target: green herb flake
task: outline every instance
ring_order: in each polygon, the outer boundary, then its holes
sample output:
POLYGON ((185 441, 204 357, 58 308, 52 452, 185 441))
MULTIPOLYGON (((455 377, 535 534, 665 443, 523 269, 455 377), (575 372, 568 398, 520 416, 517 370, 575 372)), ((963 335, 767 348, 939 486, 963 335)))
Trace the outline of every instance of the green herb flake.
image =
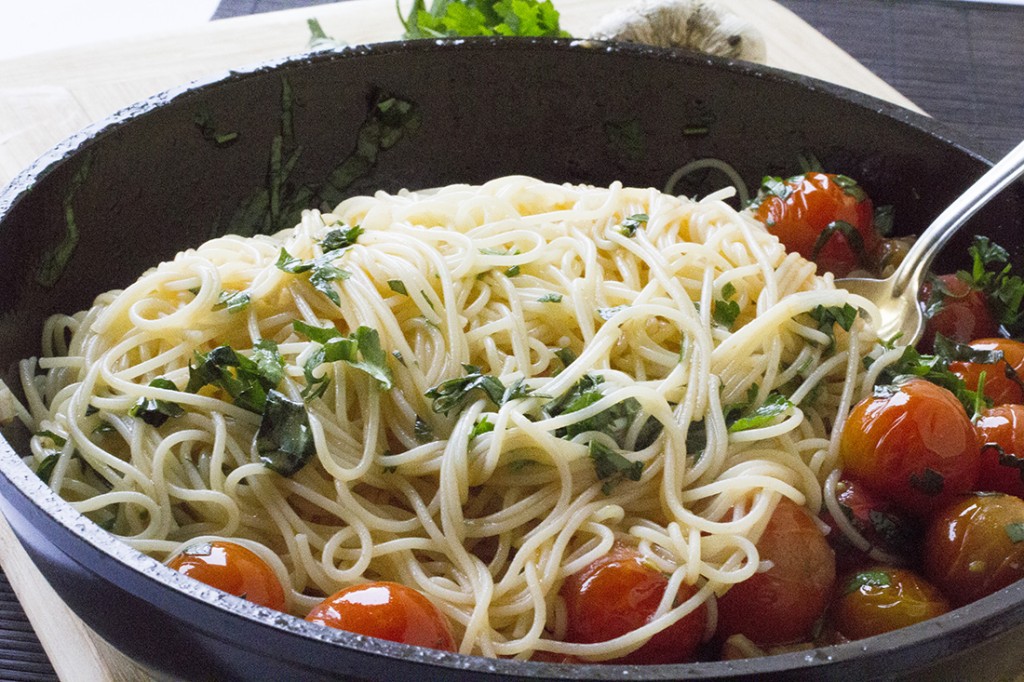
POLYGON ((1024 522, 1013 522, 1005 525, 1004 530, 1011 541, 1014 544, 1024 541, 1024 522))
POLYGON ((346 228, 337 228, 329 230, 321 241, 321 248, 325 254, 331 252, 347 248, 356 244, 358 237, 362 235, 364 231, 359 225, 346 228))
POLYGON ((629 308, 629 305, 620 305, 618 306, 597 309, 597 314, 601 319, 606 321, 610 319, 619 312, 629 308))
POLYGON ((388 285, 391 291, 401 295, 408 296, 408 291, 403 281, 399 280, 389 280, 388 285))
POLYGON ((932 497, 941 494, 944 488, 944 478, 942 474, 930 468, 925 468, 920 474, 916 473, 911 473, 908 480, 911 487, 924 494, 932 497))
MULTIPOLYGON (((160 399, 142 397, 129 410, 129 415, 140 419, 151 426, 158 427, 165 423, 168 418, 181 416, 185 414, 185 410, 177 403, 160 399)), ((164 378, 157 378, 148 383, 149 387, 177 391, 178 389, 174 382, 164 378)))
POLYGON ((634 237, 639 229, 641 229, 646 225, 649 220, 649 215, 640 213, 628 216, 622 223, 620 232, 627 237, 634 237))
POLYGON ((588 454, 593 463, 598 480, 604 481, 601 492, 608 495, 619 482, 626 479, 634 481, 640 481, 643 470, 643 461, 631 461, 597 439, 589 441, 588 454))
POLYGON ((225 290, 220 293, 217 303, 214 305, 213 310, 218 310, 225 309, 231 313, 237 313, 247 308, 251 303, 251 298, 249 293, 245 291, 237 291, 225 290))
POLYGON ((67 438, 51 430, 42 430, 34 433, 33 435, 37 437, 49 439, 57 448, 62 448, 67 442, 67 438))
POLYGON ((495 426, 486 416, 484 418, 476 422, 469 436, 469 441, 472 442, 477 437, 485 433, 488 433, 494 431, 495 426))
POLYGON ((738 419, 730 425, 728 431, 731 433, 770 426, 777 417, 785 413, 793 407, 793 403, 783 395, 776 393, 770 393, 763 404, 748 415, 738 419))
POLYGON ((509 401, 526 397, 529 390, 521 379, 507 388, 497 377, 482 374, 480 368, 472 365, 464 365, 465 376, 445 381, 430 389, 425 393, 425 397, 432 399, 432 408, 434 412, 447 415, 454 410, 459 410, 467 403, 472 400, 477 393, 481 393, 495 405, 500 406, 509 401))
POLYGON ((892 577, 887 571, 859 571, 844 585, 844 594, 850 594, 859 591, 865 587, 888 587, 892 585, 892 577))
POLYGON ((547 293, 536 299, 542 303, 560 303, 563 299, 563 295, 556 293, 547 293))
POLYGON ((53 453, 43 458, 36 469, 36 474, 45 484, 49 484, 54 470, 61 457, 61 453, 53 453))
POLYGON ((226 392, 236 405, 258 414, 263 412, 268 391, 276 387, 282 375, 279 369, 275 369, 264 359, 251 359, 237 352, 229 346, 222 345, 205 354, 197 351, 194 356, 195 364, 189 363, 189 380, 185 390, 190 393, 195 393, 207 385, 212 385, 226 392))
POLYGON ((291 476, 307 464, 315 452, 315 447, 304 404, 289 400, 276 390, 271 390, 267 395, 260 425, 256 438, 256 449, 261 461, 267 467, 283 476, 291 476))
POLYGON ((293 329, 321 347, 309 357, 304 366, 306 386, 301 395, 308 400, 321 397, 330 383, 326 375, 316 378, 314 370, 322 364, 344 361, 374 378, 381 390, 390 390, 393 385, 393 375, 387 362, 387 354, 381 346, 379 334, 376 330, 366 326, 359 326, 355 332, 346 337, 341 335, 334 326, 317 327, 296 319, 293 323, 293 329))

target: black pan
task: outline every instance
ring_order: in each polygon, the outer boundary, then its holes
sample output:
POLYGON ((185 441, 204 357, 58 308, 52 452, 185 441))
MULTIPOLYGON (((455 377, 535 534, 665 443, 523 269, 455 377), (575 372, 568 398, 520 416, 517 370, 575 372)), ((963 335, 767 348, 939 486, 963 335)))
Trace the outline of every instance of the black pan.
MULTIPOLYGON (((694 158, 715 157, 730 162, 753 187, 767 174, 796 174, 802 159, 817 159, 825 169, 858 178, 877 203, 894 205, 898 233, 916 233, 989 164, 960 136, 925 117, 848 90, 765 68, 686 53, 625 45, 516 39, 400 42, 301 57, 165 93, 128 109, 62 143, 17 178, 0 197, 0 364, 11 387, 15 361, 37 353, 42 321, 52 313, 85 309, 99 292, 131 283, 145 268, 227 230, 249 231, 293 225, 299 209, 366 192, 486 180, 512 172, 557 181, 662 186, 674 169, 694 158), (278 169, 293 154, 298 160, 289 174, 278 169)), ((40 570, 79 616, 108 641, 160 677, 190 679, 633 679, 785 680, 900 679, 997 680, 1024 669, 1024 585, 1020 583, 940 618, 887 635, 813 651, 731 662, 639 667, 521 663, 441 653, 321 628, 207 588, 124 546, 57 498, 21 461, 26 435, 11 427, 0 444, 0 507, 40 570)), ((978 215, 969 228, 1018 251, 1023 193, 1016 186, 978 215)), ((949 245, 939 268, 960 266, 969 234, 949 245)), ((681 190, 695 195, 720 187, 726 180, 710 175, 693 180, 681 190)))

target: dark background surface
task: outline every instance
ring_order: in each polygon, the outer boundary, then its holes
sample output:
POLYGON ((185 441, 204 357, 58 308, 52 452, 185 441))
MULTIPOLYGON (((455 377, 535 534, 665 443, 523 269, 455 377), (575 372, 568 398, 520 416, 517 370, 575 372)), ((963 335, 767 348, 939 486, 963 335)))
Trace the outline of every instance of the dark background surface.
MULTIPOLYGON (((933 117, 956 128, 975 141, 978 150, 992 157, 1004 154, 1024 137, 1024 6, 946 0, 777 0, 816 28, 933 117)), ((56 677, 5 579, 0 573, 0 680, 15 682, 55 681, 56 677)), ((212 19, 217 19, 326 3, 322 0, 222 0, 212 19)))

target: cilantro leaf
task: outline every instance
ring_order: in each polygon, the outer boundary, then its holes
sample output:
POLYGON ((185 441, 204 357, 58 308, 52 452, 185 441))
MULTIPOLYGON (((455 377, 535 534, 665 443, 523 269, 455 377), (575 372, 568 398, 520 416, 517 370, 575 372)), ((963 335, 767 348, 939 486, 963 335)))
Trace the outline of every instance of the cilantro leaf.
POLYGON ((308 463, 315 451, 315 445, 304 405, 290 400, 276 390, 271 390, 267 395, 260 425, 256 438, 257 453, 265 466, 284 476, 291 476, 308 463))

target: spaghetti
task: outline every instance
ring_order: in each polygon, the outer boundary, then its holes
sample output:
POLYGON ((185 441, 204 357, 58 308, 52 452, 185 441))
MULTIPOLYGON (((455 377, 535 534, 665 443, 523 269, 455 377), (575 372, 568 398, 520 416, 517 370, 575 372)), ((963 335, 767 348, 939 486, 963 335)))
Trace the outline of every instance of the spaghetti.
POLYGON ((43 357, 22 363, 28 422, 34 432, 31 463, 62 496, 140 551, 165 559, 198 538, 232 537, 268 560, 286 586, 289 610, 299 616, 340 587, 368 580, 394 580, 422 591, 452 620, 463 653, 528 659, 540 650, 598 660, 620 656, 759 569, 755 543, 782 495, 817 512, 826 478, 838 467, 838 422, 871 387, 861 361, 876 339, 864 320, 838 314, 873 307, 815 274, 815 264, 787 252, 760 224, 726 205, 727 191, 696 202, 641 188, 556 185, 525 177, 504 177, 485 184, 351 198, 328 214, 306 211, 299 226, 271 236, 217 238, 157 266, 124 290, 101 294, 88 312, 53 318, 46 324, 43 357), (599 644, 567 643, 558 586, 624 537, 671 579, 655 619, 627 635, 599 644), (675 588, 697 585, 695 596, 676 605, 675 588))

